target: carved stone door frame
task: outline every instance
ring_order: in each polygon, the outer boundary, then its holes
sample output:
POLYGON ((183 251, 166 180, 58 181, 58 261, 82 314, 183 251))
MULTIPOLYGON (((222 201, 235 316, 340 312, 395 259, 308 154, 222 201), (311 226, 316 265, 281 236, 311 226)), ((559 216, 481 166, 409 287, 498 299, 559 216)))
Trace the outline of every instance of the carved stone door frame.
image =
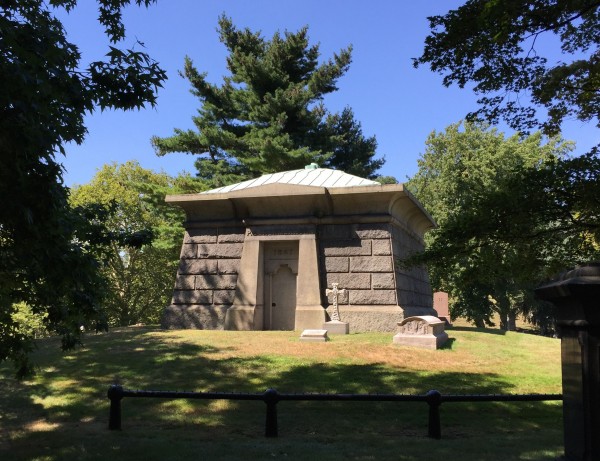
POLYGON ((241 260, 234 303, 227 311, 225 321, 225 329, 232 330, 262 330, 264 326, 264 307, 265 299, 264 292, 265 262, 264 257, 265 245, 271 242, 281 242, 293 240, 298 241, 298 249, 295 326, 295 330, 314 329, 321 329, 326 319, 324 308, 321 304, 316 226, 310 225, 293 226, 251 226, 247 228, 241 260))

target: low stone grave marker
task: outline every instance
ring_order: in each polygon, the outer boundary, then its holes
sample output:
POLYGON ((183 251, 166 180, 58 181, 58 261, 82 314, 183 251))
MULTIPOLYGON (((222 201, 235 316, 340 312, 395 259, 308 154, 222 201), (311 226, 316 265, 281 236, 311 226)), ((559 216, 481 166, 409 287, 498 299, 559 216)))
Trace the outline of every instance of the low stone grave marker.
POLYGON ((393 343, 396 344, 435 350, 441 347, 447 341, 448 336, 445 330, 445 322, 434 316, 414 316, 403 319, 403 321, 398 323, 399 331, 393 338, 393 343))
POLYGON ((303 331, 300 337, 300 341, 307 342, 326 342, 328 339, 327 330, 320 330, 308 329, 303 331))

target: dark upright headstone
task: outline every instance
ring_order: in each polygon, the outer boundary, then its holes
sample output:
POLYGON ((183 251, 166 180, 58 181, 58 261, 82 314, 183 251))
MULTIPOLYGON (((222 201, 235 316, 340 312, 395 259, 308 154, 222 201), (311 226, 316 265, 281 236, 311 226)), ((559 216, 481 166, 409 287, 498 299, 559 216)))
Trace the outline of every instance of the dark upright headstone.
POLYGON ((451 325, 451 319, 449 311, 448 298, 448 293, 444 292, 435 292, 433 299, 433 308, 437 313, 437 317, 441 320, 445 321, 446 325, 451 325))
POLYGON ((556 305, 557 311, 556 323, 561 340, 565 458, 570 461, 600 461, 600 384, 600 262, 579 267, 562 274, 555 280, 536 289, 536 295, 541 299, 549 301, 556 305))

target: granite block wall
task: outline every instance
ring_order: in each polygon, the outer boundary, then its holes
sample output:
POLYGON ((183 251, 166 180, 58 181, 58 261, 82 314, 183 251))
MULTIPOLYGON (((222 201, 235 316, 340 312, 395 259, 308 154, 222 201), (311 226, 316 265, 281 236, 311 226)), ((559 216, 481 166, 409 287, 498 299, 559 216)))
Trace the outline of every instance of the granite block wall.
POLYGON ((223 329, 226 310, 233 304, 243 245, 245 228, 217 227, 215 228, 190 228, 185 233, 171 305, 165 311, 162 322, 164 327, 173 328, 223 329))
MULTIPOLYGON (((389 224, 340 224, 320 226, 319 238, 321 265, 325 269, 321 279, 323 288, 330 287, 332 283, 339 283, 339 287, 346 290, 345 294, 338 299, 339 304, 364 305, 396 304, 396 293, 394 279, 394 266, 392 257, 389 224)), ((328 301, 333 302, 330 294, 328 301)))
MULTIPOLYGON (((426 268, 422 266, 406 269, 396 263, 395 270, 396 280, 399 304, 407 311, 406 316, 413 315, 435 315, 433 308, 433 296, 426 268)), ((392 236, 392 246, 394 255, 398 259, 405 258, 419 251, 423 251, 423 243, 409 230, 398 225, 391 226, 392 236)))
MULTIPOLYGON (((397 259, 422 249, 423 245, 418 236, 412 234, 394 223, 340 224, 320 226, 319 235, 320 263, 322 270, 322 287, 331 287, 332 283, 338 283, 340 289, 345 289, 345 293, 337 298, 343 320, 350 321, 355 331, 375 329, 394 331, 396 327, 395 321, 409 315, 430 314, 432 305, 431 291, 426 270, 420 268, 408 270, 401 268, 397 259), (393 308, 399 305, 403 310, 393 308)), ((330 305, 334 302, 331 294, 326 301, 330 305)))
MULTIPOLYGON (((325 297, 325 289, 336 283, 345 291, 338 298, 342 320, 350 322, 354 331, 395 331, 397 323, 406 316, 432 314, 432 295, 426 270, 422 267, 406 270, 399 265, 397 260, 422 249, 422 240, 398 222, 383 223, 330 224, 317 226, 320 287, 322 303, 331 314, 332 295, 325 297)), ((233 305, 246 229, 242 227, 207 227, 203 228, 189 228, 185 235, 171 304, 166 309, 163 318, 163 327, 170 328, 224 329, 226 311, 233 305)))

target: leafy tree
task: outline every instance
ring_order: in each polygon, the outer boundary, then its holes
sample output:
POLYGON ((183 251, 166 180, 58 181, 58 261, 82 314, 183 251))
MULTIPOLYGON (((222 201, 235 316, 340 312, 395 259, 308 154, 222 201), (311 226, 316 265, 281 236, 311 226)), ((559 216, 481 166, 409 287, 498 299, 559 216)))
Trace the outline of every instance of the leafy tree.
POLYGON ((157 323, 164 307, 169 301, 178 260, 184 218, 179 210, 167 206, 164 202, 165 192, 174 189, 174 181, 165 174, 158 174, 142 168, 137 162, 128 162, 121 165, 105 165, 89 183, 73 189, 70 200, 74 206, 99 205, 112 211, 104 223, 109 231, 118 235, 143 235, 149 232, 153 239, 140 247, 116 240, 108 242, 101 272, 108 285, 103 304, 110 325, 126 326, 138 323, 157 323))
POLYGON ((444 15, 429 17, 431 33, 426 39, 423 54, 414 61, 415 66, 428 64, 432 70, 444 74, 444 85, 458 84, 461 88, 473 82, 475 92, 482 95, 479 110, 471 114, 471 118, 483 117, 494 125, 502 118, 514 129, 524 132, 539 126, 547 136, 559 134, 562 121, 571 118, 599 124, 600 92, 600 2, 596 0, 467 0, 462 6, 444 15), (552 59, 542 54, 540 44, 560 44, 560 59, 552 59), (540 116, 539 108, 545 109, 540 116))
POLYGON ((29 338, 31 337, 36 338, 45 336, 47 333, 46 327, 44 321, 47 314, 42 314, 38 315, 32 312, 31 308, 26 303, 17 303, 12 307, 14 308, 12 314, 13 320, 18 324, 20 333, 29 338))
MULTIPOLYGON (((555 138, 544 144, 540 132, 525 137, 513 136, 508 138, 494 129, 466 122, 449 126, 443 133, 433 133, 428 137, 426 153, 419 159, 419 172, 407 182, 410 189, 437 221, 438 227, 427 235, 427 249, 424 254, 415 256, 411 262, 428 263, 433 287, 450 292, 453 316, 461 315, 473 320, 480 326, 490 322, 492 314, 499 314, 502 329, 514 329, 516 314, 537 315, 534 319, 542 323, 540 307, 533 298, 532 288, 558 266, 585 254, 593 246, 583 233, 572 233, 569 241, 558 230, 560 225, 558 216, 530 212, 530 202, 539 203, 544 198, 538 195, 538 186, 528 181, 529 176, 523 172, 540 171, 540 177, 547 175, 572 148, 571 144, 555 138), (547 234, 543 240, 533 237, 547 234), (555 252, 560 244, 564 250, 555 252)), ((549 202, 546 208, 555 209, 549 202)))
POLYGON ((174 151, 200 155, 196 163, 199 177, 214 187, 272 172, 302 168, 308 163, 315 162, 335 168, 347 168, 350 173, 372 178, 384 159, 374 160, 376 142, 374 137, 364 138, 360 125, 349 108, 338 114, 329 114, 322 103, 324 96, 336 90, 337 80, 347 71, 351 61, 351 47, 344 49, 329 60, 319 65, 319 45, 309 45, 308 31, 306 27, 295 33, 276 33, 270 41, 248 29, 238 30, 228 17, 222 16, 219 21, 219 34, 228 51, 227 66, 232 75, 224 77, 222 85, 211 84, 207 79, 207 75, 198 71, 187 56, 182 75, 190 81, 193 94, 202 102, 197 116, 192 118, 198 131, 176 129, 173 136, 165 138, 153 137, 151 142, 160 156, 174 151))
MULTIPOLYGON (((600 1, 593 0, 467 0, 462 6, 443 15, 429 18, 431 33, 426 39, 423 54, 414 61, 415 66, 429 65, 431 69, 444 75, 443 85, 457 84, 461 87, 473 84, 473 90, 481 96, 479 110, 467 116, 470 120, 482 118, 493 124, 503 119, 513 128, 525 133, 536 127, 549 136, 559 134, 564 121, 573 118, 599 126, 600 100, 600 56, 598 46, 600 42, 600 1), (540 53, 553 48, 560 57, 551 58, 540 53)), ((598 145, 580 157, 567 156, 525 167, 516 174, 507 176, 501 188, 492 188, 471 198, 471 207, 447 222, 439 231, 439 241, 451 244, 446 248, 429 249, 453 261, 476 246, 518 248, 520 252, 518 259, 527 267, 530 262, 540 259, 544 262, 534 267, 540 277, 598 257, 600 230, 600 159, 598 145)), ((549 318, 542 308, 531 313, 540 323, 549 318)))
MULTIPOLYGON (((0 95, 0 196, 4 197, 0 211, 0 360, 14 359, 19 376, 32 370, 27 353, 32 347, 31 338, 22 332, 13 315, 16 303, 26 302, 34 315, 42 315, 49 329, 62 334, 64 348, 71 348, 81 340, 80 326, 102 318, 99 300, 103 287, 96 271, 97 257, 87 244, 92 236, 90 224, 68 207, 68 192, 62 181, 62 168, 56 155, 64 152, 64 142, 82 142, 85 135, 84 115, 96 108, 133 109, 156 103, 155 91, 166 77, 164 71, 144 52, 117 48, 116 44, 126 36, 120 12, 131 0, 98 0, 99 19, 111 44, 105 60, 84 64, 75 44, 69 42, 61 23, 54 15, 55 7, 71 11, 77 0, 7 0, 0 3, 0 77, 2 84, 0 95)), ((153 0, 136 0, 135 4, 148 6, 153 0)))

